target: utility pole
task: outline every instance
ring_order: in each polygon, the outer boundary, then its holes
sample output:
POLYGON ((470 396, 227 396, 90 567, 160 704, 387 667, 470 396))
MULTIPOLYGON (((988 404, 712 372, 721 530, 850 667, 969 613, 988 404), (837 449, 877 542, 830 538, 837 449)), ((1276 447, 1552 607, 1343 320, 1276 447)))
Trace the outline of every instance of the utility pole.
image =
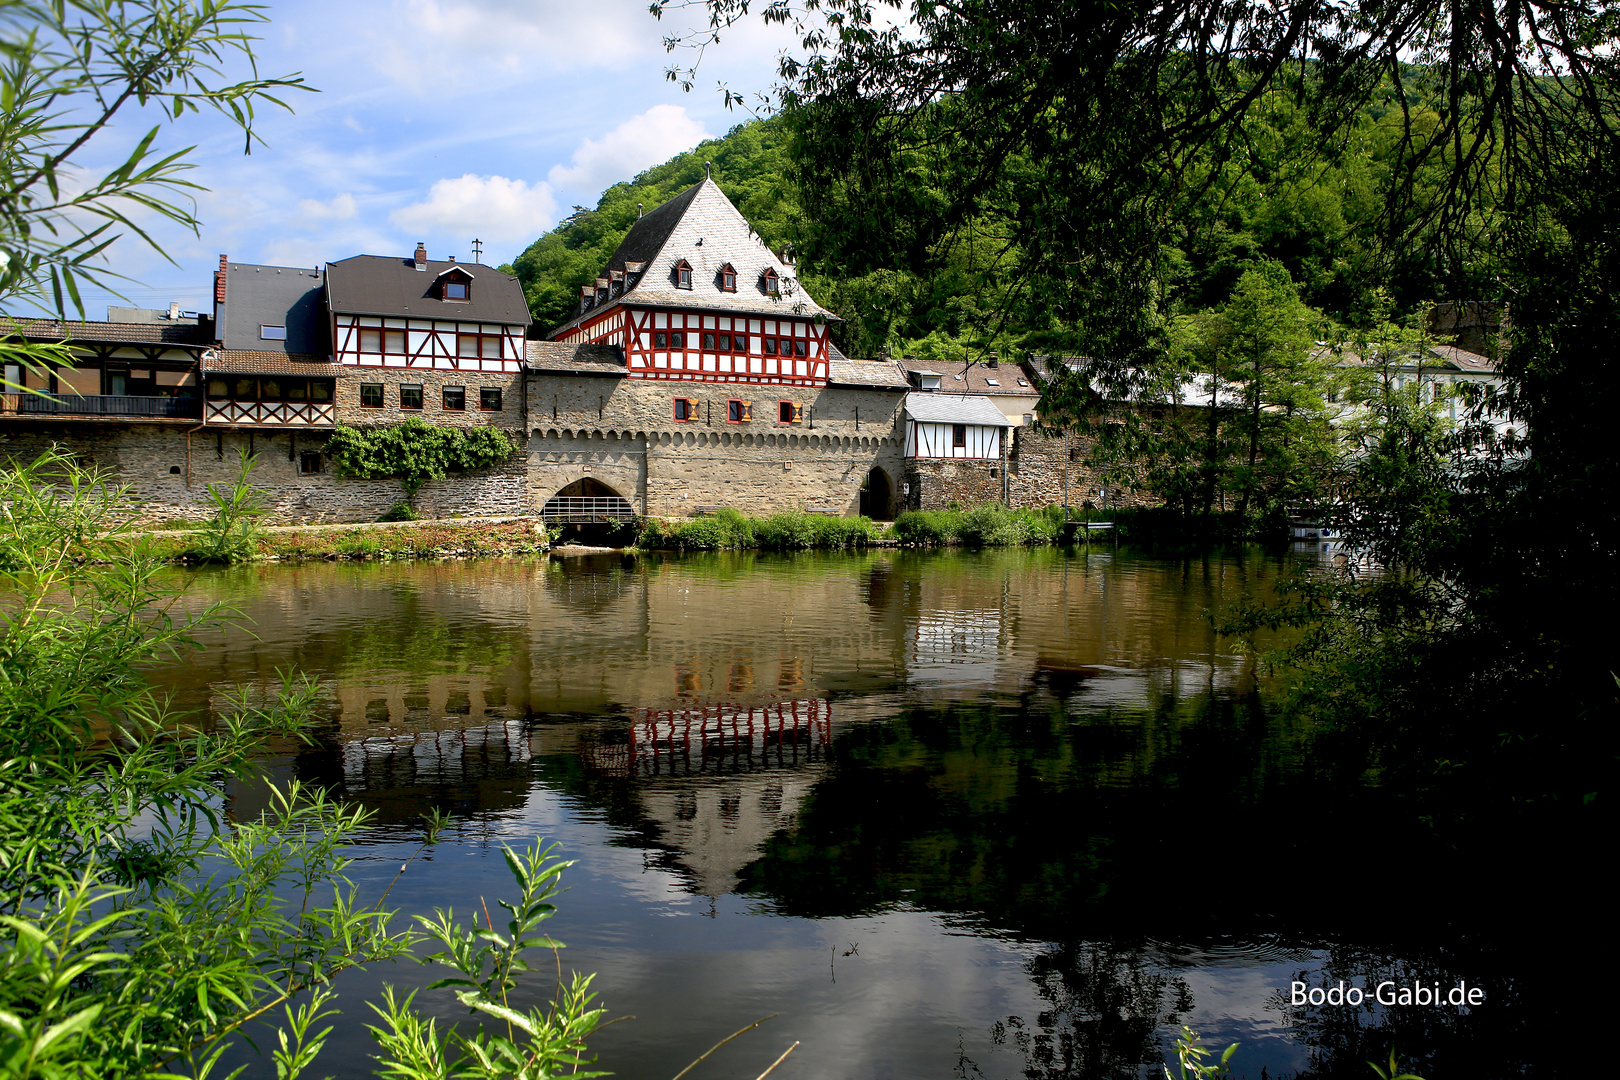
POLYGON ((473 258, 474 264, 481 264, 482 252, 483 245, 480 239, 475 238, 472 242, 473 258))

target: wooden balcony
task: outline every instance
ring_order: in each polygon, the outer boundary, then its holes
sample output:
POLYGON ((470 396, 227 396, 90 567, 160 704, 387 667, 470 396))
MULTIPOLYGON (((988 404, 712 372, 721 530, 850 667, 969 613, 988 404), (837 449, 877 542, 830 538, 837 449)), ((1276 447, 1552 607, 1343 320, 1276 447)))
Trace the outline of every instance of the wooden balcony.
POLYGON ((202 401, 196 397, 7 393, 0 396, 0 416, 42 419, 141 420, 182 420, 199 421, 202 417, 202 401))
POLYGON ((260 426, 287 428, 329 428, 335 425, 335 408, 333 403, 208 400, 207 405, 207 420, 209 424, 260 426))

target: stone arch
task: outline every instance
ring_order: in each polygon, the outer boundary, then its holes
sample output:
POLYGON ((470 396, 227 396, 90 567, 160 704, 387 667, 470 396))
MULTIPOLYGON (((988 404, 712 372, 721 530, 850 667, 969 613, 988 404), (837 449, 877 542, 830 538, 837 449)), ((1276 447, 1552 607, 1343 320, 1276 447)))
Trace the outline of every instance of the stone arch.
POLYGON ((888 474, 880 467, 874 466, 868 472, 862 484, 859 502, 859 513, 875 520, 892 520, 893 486, 888 474))
POLYGON ((562 486, 543 505, 541 515, 544 520, 554 522, 586 523, 629 519, 634 516, 634 509, 631 503, 613 486, 593 476, 585 475, 562 486))

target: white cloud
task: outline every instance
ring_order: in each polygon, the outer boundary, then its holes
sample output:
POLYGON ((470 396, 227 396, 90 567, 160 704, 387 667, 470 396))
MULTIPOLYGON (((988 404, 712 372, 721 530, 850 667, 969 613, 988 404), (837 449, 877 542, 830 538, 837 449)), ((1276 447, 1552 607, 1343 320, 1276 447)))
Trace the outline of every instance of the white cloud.
POLYGON ((302 199, 298 205, 305 226, 336 220, 346 220, 354 217, 357 211, 355 198, 350 193, 342 193, 333 198, 330 202, 324 203, 314 199, 302 199))
POLYGON ((702 122, 688 115, 684 106, 661 104, 631 118, 599 139, 585 139, 574 153, 572 166, 555 165, 548 174, 550 185, 555 189, 594 194, 617 182, 631 178, 649 166, 660 163, 710 137, 702 122))
POLYGON ((481 177, 470 173, 454 179, 441 179, 433 184, 427 199, 394 211, 389 219, 395 226, 425 236, 452 236, 464 243, 476 236, 493 245, 529 241, 549 227, 555 219, 556 202, 550 185, 544 182, 533 184, 500 176, 481 177))
POLYGON ((372 54, 383 72, 425 95, 477 91, 492 69, 525 77, 537 65, 551 71, 596 67, 620 68, 635 58, 652 55, 658 37, 645 26, 652 22, 644 4, 627 0, 598 0, 590 4, 572 0, 394 0, 396 18, 373 22, 369 28, 373 44, 372 54))

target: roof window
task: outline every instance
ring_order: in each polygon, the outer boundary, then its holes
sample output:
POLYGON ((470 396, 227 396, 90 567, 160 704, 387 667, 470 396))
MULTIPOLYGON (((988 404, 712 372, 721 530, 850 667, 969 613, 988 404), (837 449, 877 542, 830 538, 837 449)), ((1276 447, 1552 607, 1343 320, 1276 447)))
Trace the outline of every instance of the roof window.
POLYGON ((674 266, 675 287, 689 290, 693 288, 692 279, 692 269, 690 263, 683 258, 674 266))
POLYGON ((735 293, 737 289, 737 274, 732 264, 728 263, 721 267, 718 273, 719 287, 721 291, 735 293))
POLYGON ((780 278, 773 268, 767 267, 761 274, 760 283, 761 291, 765 294, 771 296, 780 295, 780 278))

